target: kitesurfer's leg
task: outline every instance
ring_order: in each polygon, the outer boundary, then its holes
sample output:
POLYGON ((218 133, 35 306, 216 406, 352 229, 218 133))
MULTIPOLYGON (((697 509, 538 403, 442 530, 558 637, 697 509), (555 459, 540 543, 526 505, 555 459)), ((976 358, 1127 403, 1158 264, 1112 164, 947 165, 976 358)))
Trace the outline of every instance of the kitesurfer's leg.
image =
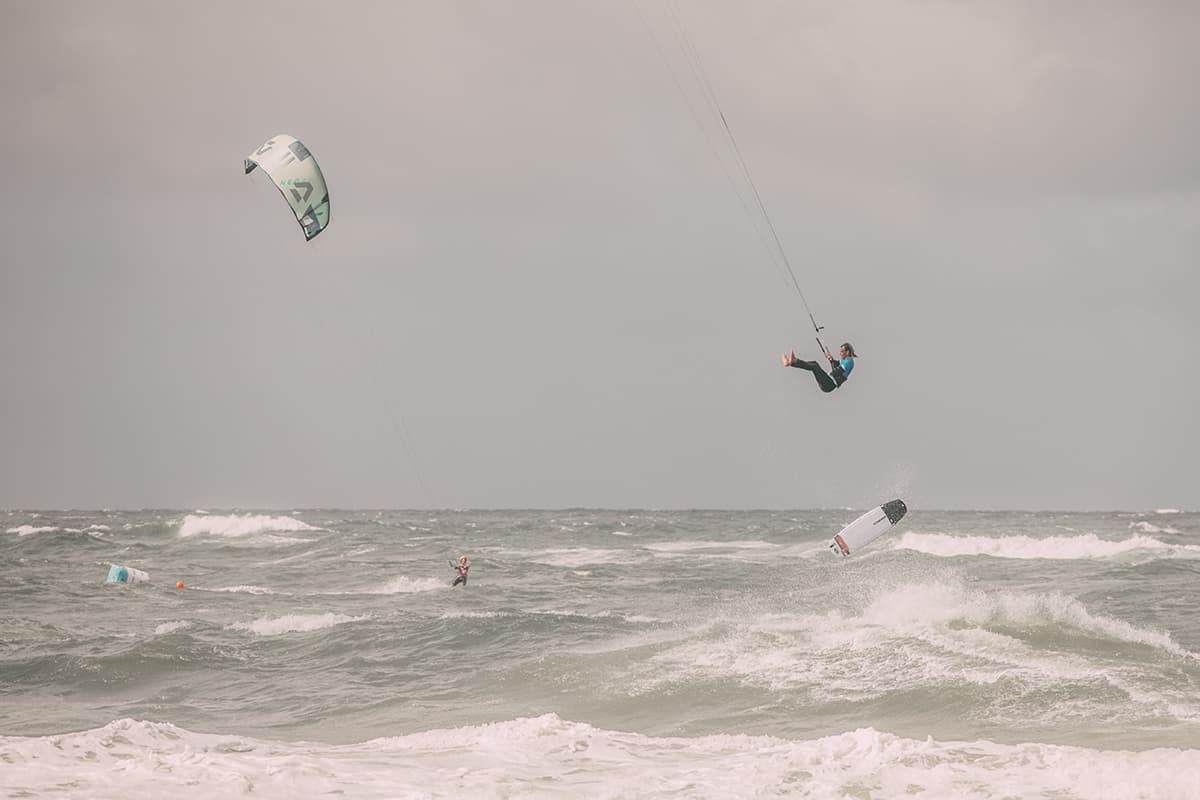
POLYGON ((832 377, 825 372, 817 362, 807 362, 812 365, 810 368, 822 392, 827 393, 831 392, 838 387, 832 377))
POLYGON ((797 358, 793 352, 783 356, 783 363, 788 366, 804 369, 813 373, 814 377, 822 391, 826 393, 831 392, 838 387, 833 380, 822 368, 818 362, 812 361, 804 361, 797 358))

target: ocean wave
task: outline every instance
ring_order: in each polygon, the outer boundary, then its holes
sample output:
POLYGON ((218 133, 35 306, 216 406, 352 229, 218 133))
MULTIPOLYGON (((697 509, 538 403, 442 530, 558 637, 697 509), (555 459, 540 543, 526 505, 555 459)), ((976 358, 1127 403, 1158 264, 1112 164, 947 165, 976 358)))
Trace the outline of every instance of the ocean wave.
POLYGON ((191 623, 187 621, 173 621, 160 624, 155 628, 154 635, 165 635, 179 630, 189 626, 191 623))
POLYGON ((634 668, 613 691, 646 694, 683 683, 729 681, 822 702, 862 702, 906 692, 947 693, 963 688, 987 706, 987 719, 998 724, 1056 723, 1079 712, 1117 725, 1132 719, 1171 718, 1190 725, 1200 720, 1200 707, 1186 686, 1162 682, 1160 674, 1193 669, 1200 656, 1182 646, 1168 633, 1092 611, 1076 598, 1056 592, 987 591, 968 587, 959 580, 910 583, 867 591, 864 600, 846 598, 823 613, 763 613, 735 607, 688 631, 685 639, 664 647, 646 663, 634 668), (1072 692, 1075 706, 1045 706, 1045 692, 1072 692), (1148 648, 1150 652, 1113 659, 1114 645, 1148 648), (1115 705, 1113 694, 1130 700, 1115 705), (985 702, 983 692, 994 692, 994 698, 985 702))
POLYGON ((19 536, 27 536, 42 533, 59 532, 62 528, 55 526, 33 526, 28 524, 6 529, 8 533, 16 534, 19 536))
POLYGON ((779 546, 769 542, 754 540, 731 540, 729 541, 687 541, 663 543, 654 543, 645 545, 646 549, 661 553, 673 554, 678 553, 689 553, 697 551, 720 550, 757 550, 777 548, 779 546))
POLYGON ((1161 527, 1145 521, 1141 521, 1129 524, 1129 528, 1145 533, 1152 533, 1179 534, 1180 531, 1169 526, 1161 527))
POLYGON ((358 622, 370 619, 370 615, 354 617, 342 614, 327 613, 318 615, 287 615, 280 617, 261 617, 249 623, 235 623, 227 627, 233 630, 241 630, 250 632, 260 636, 273 636, 295 632, 309 632, 348 623, 358 622))
POLYGON ((439 615, 438 619, 444 620, 455 619, 494 619, 515 617, 517 614, 513 612, 479 611, 448 611, 439 615))
POLYGON ((1008 797, 1135 797, 1153 800, 1190 797, 1200 782, 1200 750, 1158 749, 1139 752, 1037 743, 1010 745, 987 741, 945 741, 904 738, 868 727, 805 741, 758 735, 720 734, 696 737, 653 737, 567 721, 553 714, 409 734, 344 745, 263 740, 234 734, 199 734, 168 723, 122 719, 95 730, 44 737, 0 737, 1 785, 26 796, 57 795, 65 784, 87 798, 122 800, 159 797, 167 781, 174 796, 184 798, 253 793, 262 798, 339 795, 361 798, 556 797, 741 798, 784 795, 805 800, 826 800, 851 796, 875 797, 924 796, 985 800, 1008 797))
POLYGON ((638 624, 661 623, 661 619, 647 615, 637 614, 629 614, 608 610, 596 612, 587 612, 564 608, 521 612, 523 616, 537 616, 550 617, 558 619, 585 620, 617 620, 625 623, 638 624))
MULTIPOLYGON (((287 516, 274 517, 267 515, 187 515, 180 524, 179 535, 185 537, 203 535, 237 537, 266 532, 320 531, 321 529, 287 516)), ((298 541, 294 539, 284 539, 288 541, 298 541)))
POLYGON ((994 537, 980 536, 957 536, 933 533, 920 534, 909 531, 891 541, 892 548, 911 550, 939 557, 974 556, 984 555, 998 558, 1067 560, 1109 558, 1137 551, 1155 551, 1165 554, 1200 554, 1200 546, 1170 544, 1146 535, 1135 535, 1120 541, 1110 541, 1091 534, 1038 538, 1022 535, 994 537))
POLYGON ((400 576, 374 589, 368 591, 369 594, 402 594, 435 591, 447 588, 450 585, 448 581, 432 578, 412 578, 405 576, 400 576))
POLYGON ((662 623, 662 619, 646 615, 607 611, 589 613, 565 609, 563 610, 492 611, 449 611, 441 613, 438 618, 442 620, 457 619, 511 619, 537 617, 545 617, 557 619, 588 620, 614 620, 637 625, 662 623))
POLYGON ((961 622, 976 626, 995 625, 1030 628, 1051 626, 1067 631, 1074 631, 1109 641, 1142 645, 1158 649, 1176 656, 1200 661, 1200 656, 1187 650, 1174 641, 1169 633, 1140 627, 1116 618, 1090 612, 1078 599, 1056 592, 993 592, 968 589, 959 582, 932 582, 906 585, 878 595, 865 609, 856 621, 869 626, 884 626, 893 631, 933 625, 946 627, 961 622))
POLYGON ((227 587, 201 588, 198 587, 194 590, 230 593, 242 593, 254 595, 265 595, 276 594, 277 592, 271 589, 252 585, 238 585, 227 587))

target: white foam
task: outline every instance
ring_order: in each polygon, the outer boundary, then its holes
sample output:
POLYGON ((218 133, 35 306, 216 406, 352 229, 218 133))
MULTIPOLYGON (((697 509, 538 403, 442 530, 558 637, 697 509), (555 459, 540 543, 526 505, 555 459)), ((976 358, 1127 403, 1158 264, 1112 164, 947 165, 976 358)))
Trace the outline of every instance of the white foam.
MULTIPOLYGON (((615 619, 632 624, 660 624, 663 620, 650 616, 609 611, 590 613, 567 609, 551 610, 512 612, 504 611, 448 611, 439 615, 438 619, 489 619, 537 616, 546 617, 602 620, 615 619)), ((576 652, 599 652, 595 650, 579 650, 576 652)))
POLYGON ((1179 534, 1180 531, 1169 526, 1164 527, 1160 527, 1145 521, 1130 523, 1130 528, 1144 533, 1152 533, 1179 534))
MULTIPOLYGON (((185 537, 200 535, 225 536, 236 537, 265 532, 280 532, 313 531, 321 530, 289 516, 275 517, 265 515, 241 515, 186 515, 180 526, 180 535, 185 537)), ((284 538, 285 542, 298 540, 284 538)))
POLYGON ((357 622, 369 619, 370 615, 355 617, 332 613, 316 615, 287 615, 280 617, 261 617, 249 623, 234 623, 228 627, 234 630, 245 630, 260 636, 274 636, 294 632, 309 632, 347 623, 357 622))
POLYGON ((602 729, 547 714, 495 723, 429 731, 345 745, 260 740, 244 736, 194 733, 167 723, 120 720, 96 730, 46 737, 0 737, 0 785, 18 796, 57 796, 69 785, 72 795, 107 800, 161 800, 165 786, 179 799, 250 795, 270 800, 325 796, 376 798, 476 797, 729 798, 784 796, 816 800, 850 797, 949 797, 971 799, 1021 797, 1189 799, 1200 782, 1200 750, 1157 749, 1138 752, 1031 743, 1008 745, 982 740, 970 742, 909 739, 867 728, 809 740, 726 734, 697 737, 657 737, 602 729))
POLYGON ((626 675, 621 691, 650 692, 682 680, 728 680, 819 701, 854 702, 907 690, 930 690, 966 684, 990 685, 1004 679, 1011 682, 1004 701, 990 713, 999 718, 1009 713, 1022 725, 1036 712, 1052 723, 1073 710, 1046 706, 1036 699, 1070 681, 1089 687, 1102 680, 1134 701, 1123 708, 1095 708, 1093 716, 1119 722, 1130 714, 1167 717, 1190 723, 1200 721, 1200 707, 1186 686, 1165 685, 1145 673, 1143 667, 1112 661, 1112 642, 1153 649, 1138 660, 1148 664, 1171 658, 1200 661, 1200 656, 1179 645, 1169 634, 1088 610, 1079 600, 1059 593, 991 592, 969 588, 960 581, 911 583, 870 593, 861 611, 836 606, 823 613, 748 613, 743 607, 715 616, 674 645, 661 646, 658 653, 626 675), (1061 633, 1098 642, 1090 648, 1054 646, 1061 633), (1053 635, 1023 636, 1015 632, 1048 628, 1053 635))
POLYGON ((174 621, 170 622, 164 623, 157 625, 154 632, 157 635, 165 635, 171 633, 189 626, 191 624, 187 621, 174 621))
POLYGON ((62 530, 56 526, 32 526, 27 524, 16 527, 7 529, 7 533, 13 533, 19 536, 27 536, 41 533, 56 532, 62 530))
POLYGON ((1182 657, 1200 660, 1200 656, 1187 650, 1174 641, 1168 633, 1138 627, 1119 619, 1092 613, 1078 599, 1056 592, 990 592, 966 589, 961 583, 936 582, 909 585, 881 594, 862 612, 861 619, 865 624, 885 626, 894 630, 930 625, 946 626, 959 621, 978 626, 990 624, 1025 627, 1054 626, 1082 632, 1106 640, 1145 645, 1182 657))
POLYGON ((1168 555, 1188 553, 1200 554, 1200 546, 1168 544, 1146 535, 1135 535, 1120 541, 1105 540, 1094 534, 1037 538, 1021 535, 996 537, 976 536, 959 536, 931 533, 922 534, 909 531, 891 541, 893 549, 906 549, 940 557, 973 556, 984 555, 999 558, 1064 560, 1110 558, 1137 551, 1150 551, 1168 555))
POLYGON ((254 595, 262 595, 277 594, 274 590, 253 585, 235 585, 237 586, 210 588, 212 589, 199 589, 202 591, 225 592, 230 593, 244 593, 254 595))
POLYGON ((1156 509, 1154 513, 1162 515, 1173 514, 1178 514, 1182 513, 1181 510, 1173 508, 1163 508, 1161 509, 1156 509))
POLYGON ((445 589, 448 585, 448 581, 432 578, 412 578, 405 576, 400 576, 369 592, 373 594, 401 594, 425 592, 445 589))

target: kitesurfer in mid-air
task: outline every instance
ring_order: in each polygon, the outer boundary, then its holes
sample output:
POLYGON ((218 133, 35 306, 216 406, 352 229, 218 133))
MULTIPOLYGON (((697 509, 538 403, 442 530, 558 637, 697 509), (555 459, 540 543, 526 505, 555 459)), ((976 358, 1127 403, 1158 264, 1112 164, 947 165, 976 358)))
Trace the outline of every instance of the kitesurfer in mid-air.
POLYGON ((456 570, 457 576, 452 584, 452 588, 460 584, 466 585, 467 581, 468 573, 470 566, 467 555, 463 554, 459 559, 456 565, 452 560, 449 564, 456 570))
POLYGON ((782 354, 782 363, 786 366, 801 368, 812 372, 818 384, 823 392, 828 393, 845 383, 854 367, 854 361, 856 354, 852 345, 848 341, 839 347, 839 356, 836 360, 828 351, 824 354, 830 363, 830 371, 828 375, 817 361, 804 361, 797 358, 794 351, 782 354))

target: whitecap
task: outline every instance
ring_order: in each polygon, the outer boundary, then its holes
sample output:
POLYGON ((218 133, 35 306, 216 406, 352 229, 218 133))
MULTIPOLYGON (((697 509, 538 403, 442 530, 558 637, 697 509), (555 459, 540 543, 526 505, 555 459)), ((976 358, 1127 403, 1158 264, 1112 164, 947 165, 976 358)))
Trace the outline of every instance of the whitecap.
POLYGON ((56 526, 34 526, 26 524, 12 528, 8 528, 6 532, 16 534, 20 537, 42 533, 56 532, 62 529, 56 526))
POLYGON ((981 536, 957 536, 933 533, 916 533, 909 531, 891 541, 893 549, 906 549, 940 557, 975 556, 985 555, 998 558, 1063 560, 1109 558, 1137 551, 1154 551, 1169 555, 1192 552, 1200 554, 1200 546, 1174 545, 1141 534, 1119 541, 1105 540, 1094 534, 1074 536, 1054 536, 1039 538, 1022 535, 993 537, 981 536))
POLYGON ((368 592, 374 594, 399 594, 416 593, 445 589, 448 585, 447 581, 434 578, 412 578, 405 576, 400 576, 368 592))
MULTIPOLYGON (((225 536, 243 536, 265 532, 317 531, 321 529, 287 516, 275 517, 267 515, 241 515, 187 515, 180 525, 179 535, 186 537, 200 535, 225 536)), ((294 538, 285 541, 296 541, 294 538)))
POLYGON ((210 588, 212 589, 199 589, 202 591, 207 591, 233 593, 242 593, 254 595, 262 595, 277 594, 274 590, 253 585, 235 585, 237 586, 210 588))
MULTIPOLYGON (((1158 662, 1165 657, 1198 662, 1200 655, 1183 647, 1168 633, 1091 610, 1076 598, 1056 592, 990 592, 967 588, 960 580, 904 584, 872 593, 862 610, 835 606, 821 613, 732 613, 712 617, 623 676, 619 692, 644 693, 691 680, 735 681, 777 692, 808 694, 820 702, 856 702, 901 691, 967 684, 986 686, 1005 679, 1012 682, 1006 696, 1016 709, 1026 698, 1073 683, 1090 686, 1101 680, 1132 699, 1131 708, 1096 707, 1096 715, 1116 721, 1129 712, 1170 717, 1183 722, 1200 721, 1200 708, 1185 688, 1149 684, 1140 672, 1113 665, 1106 657, 1113 642, 1152 649, 1140 659, 1158 662), (1091 638, 1101 646, 1063 650, 1052 643, 1064 634, 1068 639, 1091 638), (1046 630, 1030 639, 1013 631, 1046 630)), ((1055 707, 1044 710, 1048 723, 1071 710, 1055 707)))
POLYGON ((1169 526, 1161 527, 1145 521, 1130 523, 1129 528, 1145 533, 1152 533, 1179 534, 1180 531, 1169 526))
POLYGON ((651 736, 569 721, 552 714, 425 731, 349 744, 261 740, 237 734, 198 733, 167 723, 121 719, 94 730, 47 736, 0 737, 5 785, 20 787, 32 796, 58 796, 67 784, 75 795, 100 799, 153 796, 168 780, 180 797, 252 795, 270 800, 321 796, 384 797, 635 797, 654 800, 684 796, 707 798, 789 796, 810 798, 871 797, 1117 797, 1190 798, 1200 781, 1200 750, 1163 748, 1131 752, 1033 742, 1016 744, 907 738, 866 727, 811 739, 793 739, 764 735, 651 736))

